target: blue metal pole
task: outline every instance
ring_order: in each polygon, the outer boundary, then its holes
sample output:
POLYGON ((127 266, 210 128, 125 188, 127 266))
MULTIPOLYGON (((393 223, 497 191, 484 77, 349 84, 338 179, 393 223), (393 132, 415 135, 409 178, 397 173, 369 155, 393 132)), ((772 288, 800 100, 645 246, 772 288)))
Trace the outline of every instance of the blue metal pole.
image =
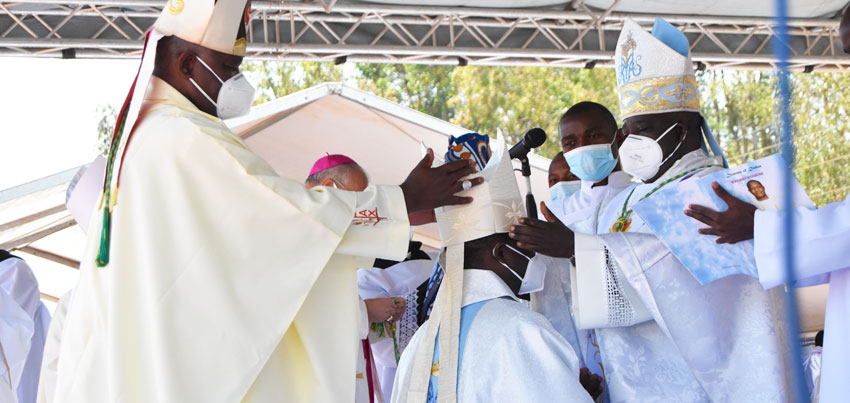
MULTIPOLYGON (((794 163, 792 118, 791 113, 791 94, 788 71, 789 45, 787 19, 787 0, 776 0, 776 35, 772 42, 774 54, 779 61, 778 66, 779 70, 778 79, 779 110, 781 127, 780 132, 780 140, 782 144, 782 156, 791 167, 794 163)), ((804 379, 801 350, 799 340, 799 323, 797 306, 793 287, 785 286, 786 315, 788 339, 791 344, 791 351, 792 357, 789 370, 793 378, 789 395, 794 402, 810 402, 808 391, 804 379)), ((794 223, 792 217, 792 182, 790 173, 783 178, 784 195, 781 204, 781 213, 784 224, 784 267, 788 284, 793 284, 794 280, 793 268, 795 256, 793 247, 794 237, 794 223)))

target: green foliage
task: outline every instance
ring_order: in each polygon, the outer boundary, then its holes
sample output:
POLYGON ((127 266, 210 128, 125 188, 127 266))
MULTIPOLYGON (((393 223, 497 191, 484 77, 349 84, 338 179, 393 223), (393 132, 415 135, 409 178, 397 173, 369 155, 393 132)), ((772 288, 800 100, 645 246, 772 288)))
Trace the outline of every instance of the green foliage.
POLYGON ((842 90, 850 87, 850 75, 839 73, 812 73, 793 75, 794 93, 793 107, 796 130, 794 140, 796 154, 795 174, 806 189, 813 202, 820 205, 844 199, 850 191, 850 120, 848 120, 848 108, 850 108, 850 96, 842 90))
MULTIPOLYGON (((850 190, 850 177, 847 163, 850 156, 850 125, 847 108, 850 103, 850 97, 839 89, 850 86, 850 75, 835 73, 795 73, 790 76, 793 93, 794 144, 795 156, 794 172, 814 203, 820 205, 843 199, 850 190)), ((708 71, 700 74, 698 78, 702 92, 702 109, 732 165, 738 164, 767 156, 780 151, 778 118, 776 114, 777 99, 774 93, 778 77, 772 73, 737 71, 708 71)))
POLYGON ((561 116, 571 105, 584 100, 593 100, 607 106, 615 115, 619 113, 613 69, 586 70, 561 68, 557 69, 538 67, 475 67, 457 68, 452 75, 452 80, 457 89, 457 95, 449 100, 449 105, 457 111, 452 123, 483 133, 494 135, 498 129, 512 142, 518 141, 525 132, 534 127, 542 127, 548 134, 547 143, 538 150, 541 155, 551 158, 561 150, 557 136, 557 124, 561 116))
MULTIPOLYGON (((481 133, 495 135, 497 130, 505 134, 510 142, 514 142, 532 127, 541 126, 549 135, 547 143, 537 151, 542 155, 552 158, 560 149, 557 137, 557 121, 570 105, 587 100, 603 103, 616 116, 619 112, 614 71, 609 69, 574 69, 568 68, 393 65, 358 64, 348 70, 326 63, 248 62, 243 68, 257 84, 261 94, 257 104, 324 82, 350 80, 363 89, 411 108, 481 133)), ((850 87, 850 75, 833 73, 795 73, 791 76, 794 93, 795 145, 796 154, 795 173, 815 203, 819 205, 842 199, 850 192, 850 170, 847 163, 850 156, 850 122, 847 111, 850 99, 841 89, 850 87)), ((703 113, 733 166, 779 152, 779 140, 775 97, 776 73, 741 71, 706 71, 698 73, 703 113)))
POLYGON ((457 90, 452 81, 452 74, 456 67, 415 65, 377 64, 356 64, 359 71, 358 86, 362 89, 410 108, 450 122, 454 118, 455 110, 449 106, 448 101, 457 95, 457 90))
POLYGON ((286 62, 262 61, 264 62, 246 62, 242 65, 241 69, 254 83, 258 91, 258 96, 253 105, 258 105, 301 90, 326 82, 333 82, 342 81, 343 76, 342 67, 329 63, 307 62, 300 63, 286 62))
POLYGON ((106 158, 108 154, 117 114, 116 110, 110 105, 96 107, 96 113, 99 117, 97 129, 97 137, 96 148, 98 152, 106 158))

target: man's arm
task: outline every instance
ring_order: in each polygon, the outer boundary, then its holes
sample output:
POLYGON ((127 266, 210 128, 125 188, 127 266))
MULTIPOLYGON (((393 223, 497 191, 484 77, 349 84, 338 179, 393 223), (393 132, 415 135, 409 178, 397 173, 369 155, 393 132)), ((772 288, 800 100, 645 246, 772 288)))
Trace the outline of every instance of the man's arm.
POLYGON ((637 294, 626 279, 610 252, 600 238, 594 235, 576 234, 555 218, 543 202, 540 208, 547 222, 529 218, 521 219, 521 225, 513 226, 509 235, 518 241, 518 246, 549 256, 569 258, 575 256, 575 267, 571 267, 571 276, 573 285, 572 302, 577 327, 583 329, 628 326, 648 320, 650 316, 637 294))
POLYGON ((850 267, 850 204, 847 200, 829 204, 818 209, 798 207, 791 212, 794 225, 793 244, 795 258, 793 267, 794 281, 788 282, 785 278, 784 262, 785 252, 784 246, 785 229, 782 214, 778 211, 758 211, 755 215, 755 254, 761 283, 766 289, 786 283, 799 286, 817 284, 810 281, 802 281, 850 267))
MULTIPOLYGON (((788 283, 785 278, 784 239, 786 231, 781 211, 758 211, 755 207, 732 196, 715 182, 713 188, 715 192, 728 206, 727 210, 720 212, 701 206, 691 205, 685 214, 709 226, 698 231, 702 234, 718 236, 717 243, 734 243, 755 238, 755 255, 760 281, 765 289, 788 283)), ((795 208, 791 215, 794 222, 794 252, 795 256, 793 285, 812 285, 822 281, 804 281, 847 267, 850 260, 850 205, 847 200, 827 205, 819 209, 813 209, 802 207, 795 208)))

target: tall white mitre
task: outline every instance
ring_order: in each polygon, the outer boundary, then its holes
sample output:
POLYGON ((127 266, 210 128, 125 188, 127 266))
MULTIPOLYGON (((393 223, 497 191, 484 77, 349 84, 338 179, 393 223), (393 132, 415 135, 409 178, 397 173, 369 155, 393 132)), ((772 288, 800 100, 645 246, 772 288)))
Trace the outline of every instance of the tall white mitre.
POLYGON ((518 224, 520 218, 526 216, 525 209, 504 139, 500 134, 493 145, 491 158, 481 171, 470 176, 481 176, 485 183, 457 194, 474 198, 472 204, 437 208, 435 212, 442 244, 445 248, 439 262, 445 273, 429 321, 439 326, 428 326, 427 331, 415 354, 407 402, 426 402, 435 342, 439 329, 440 361, 440 375, 438 383, 438 401, 443 402, 456 402, 456 394, 461 302, 463 289, 464 243, 498 233, 507 233, 512 225, 518 224))
MULTIPOLYGON (((657 113, 680 112, 692 112, 701 113, 698 85, 696 80, 688 41, 685 35, 672 25, 660 18, 656 18, 652 31, 648 32, 630 18, 624 22, 615 51, 615 67, 620 108, 620 118, 624 120, 633 116, 657 113)), ((708 145, 715 156, 724 156, 704 118, 703 119, 704 144, 708 145)))

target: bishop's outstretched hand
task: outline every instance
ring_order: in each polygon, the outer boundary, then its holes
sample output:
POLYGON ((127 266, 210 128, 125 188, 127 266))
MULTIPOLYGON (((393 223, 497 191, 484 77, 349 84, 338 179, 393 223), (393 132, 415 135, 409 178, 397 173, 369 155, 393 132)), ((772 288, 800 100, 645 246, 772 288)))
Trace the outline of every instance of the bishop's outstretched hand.
MULTIPOLYGON (((438 167, 431 167, 434 159, 433 150, 429 149, 426 156, 416 165, 405 180, 400 186, 403 192, 408 214, 431 210, 442 206, 468 204, 472 202, 472 198, 455 195, 464 190, 464 177, 474 173, 474 160, 462 160, 449 162, 438 167)), ((482 177, 468 179, 467 187, 476 186, 484 182, 482 177)), ((414 213, 411 217, 413 226, 421 222, 415 218, 419 216, 414 213)))

